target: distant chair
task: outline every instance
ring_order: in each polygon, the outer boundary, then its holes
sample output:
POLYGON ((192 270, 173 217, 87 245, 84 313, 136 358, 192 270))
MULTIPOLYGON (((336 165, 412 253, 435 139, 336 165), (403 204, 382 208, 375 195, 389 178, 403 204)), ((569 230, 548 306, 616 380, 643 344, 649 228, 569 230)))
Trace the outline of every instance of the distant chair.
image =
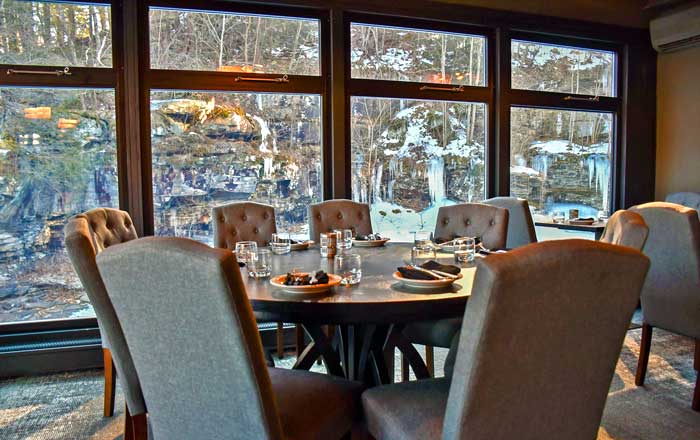
POLYGON ((537 242, 537 237, 533 220, 527 200, 514 197, 496 197, 490 199, 484 200, 483 203, 489 205, 507 209, 509 212, 507 236, 507 242, 506 247, 511 249, 537 242))
POLYGON ((102 338, 104 366, 104 416, 111 417, 114 412, 116 377, 121 381, 127 407, 125 431, 125 438, 129 438, 128 432, 137 431, 136 438, 145 438, 146 408, 133 362, 112 304, 108 296, 96 264, 96 255, 108 247, 136 239, 137 235, 130 217, 127 212, 109 208, 97 208, 70 218, 65 227, 64 233, 66 249, 75 270, 81 281, 96 315, 102 338))
POLYGON ((630 247, 642 251, 647 238, 649 230, 642 216, 635 212, 627 210, 618 210, 609 218, 600 241, 612 244, 630 247))
POLYGON ((700 193, 696 192, 678 192, 669 194, 666 198, 666 202, 677 204, 688 207, 697 211, 700 211, 700 193))
POLYGON ((318 242, 321 233, 329 232, 335 229, 354 229, 356 234, 366 235, 372 233, 372 229, 369 205, 348 200, 342 199, 334 199, 310 205, 308 209, 308 214, 311 240, 318 242))
POLYGON ((451 378, 430 379, 376 387, 364 392, 362 398, 365 416, 370 433, 377 439, 476 439, 546 439, 595 440, 612 378, 626 332, 640 293, 649 264, 648 258, 632 249, 586 240, 558 240, 534 244, 479 260, 471 296, 466 308, 454 372, 451 378))
MULTIPOLYGON (((651 259, 651 267, 641 294, 641 301, 643 316, 642 337, 640 347, 640 354, 635 383, 639 386, 644 384, 648 362, 653 327, 656 327, 692 338, 695 342, 695 370, 699 368, 700 354, 700 222, 696 211, 688 207, 664 202, 653 202, 636 206, 630 209, 643 217, 649 229, 649 234, 642 251, 651 259)), ((700 376, 698 374, 691 407, 696 411, 700 411, 700 376)))
MULTIPOLYGON (((211 210, 214 221, 214 227, 215 247, 225 249, 234 250, 237 242, 242 241, 254 241, 260 246, 267 246, 271 239, 272 234, 277 232, 274 206, 248 201, 244 202, 235 202, 215 207, 211 210)), ((284 324, 278 321, 276 330, 277 352, 279 358, 284 358, 284 324)), ((298 355, 303 344, 303 334, 300 326, 296 324, 297 344, 296 350, 298 355)))
POLYGON ((504 249, 507 245, 509 214, 508 209, 502 208, 481 203, 466 203, 449 206, 443 206, 439 208, 434 235, 437 239, 450 240, 459 237, 479 237, 485 248, 492 249, 504 249))
POLYGON ((149 410, 149 422, 155 439, 177 440, 239 438, 264 439, 339 439, 349 432, 356 415, 362 384, 322 374, 266 367, 260 337, 235 257, 232 253, 183 238, 167 237, 149 237, 108 249, 98 256, 97 263, 126 339, 149 410))

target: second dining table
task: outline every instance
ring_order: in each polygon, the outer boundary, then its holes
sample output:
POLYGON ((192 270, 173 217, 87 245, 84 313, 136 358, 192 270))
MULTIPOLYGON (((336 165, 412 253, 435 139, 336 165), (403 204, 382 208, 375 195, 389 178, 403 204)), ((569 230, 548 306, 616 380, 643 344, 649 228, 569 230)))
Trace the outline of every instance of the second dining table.
MULTIPOLYGON (((269 279, 247 278, 246 287, 252 307, 259 321, 284 322, 301 324, 311 341, 297 359, 294 369, 310 369, 317 360, 322 359, 328 373, 373 385, 390 383, 393 378, 393 348, 399 349, 407 359, 417 378, 429 377, 428 369, 414 346, 403 336, 402 331, 408 323, 458 317, 463 316, 467 300, 471 292, 475 270, 475 264, 461 264, 462 278, 446 288, 431 290, 416 290, 408 288, 392 277, 396 269, 410 259, 412 245, 407 243, 389 243, 383 247, 365 248, 355 247, 348 252, 359 254, 362 260, 362 275, 360 283, 352 286, 337 286, 323 294, 298 294, 285 291, 270 284, 269 279), (329 332, 329 326, 335 330, 329 332)), ((272 257, 272 276, 299 270, 303 272, 325 271, 333 274, 333 258, 322 258, 317 247, 272 257)), ((438 262, 454 264, 452 253, 438 253, 438 262)))

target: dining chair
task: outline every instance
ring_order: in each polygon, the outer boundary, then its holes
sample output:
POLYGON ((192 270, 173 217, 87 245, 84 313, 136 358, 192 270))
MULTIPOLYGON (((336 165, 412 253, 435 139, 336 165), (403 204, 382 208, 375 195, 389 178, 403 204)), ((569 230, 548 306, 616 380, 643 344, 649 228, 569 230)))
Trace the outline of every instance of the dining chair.
POLYGON ((466 203, 439 207, 434 235, 436 239, 451 240, 458 237, 479 237, 484 247, 488 249, 504 249, 507 245, 509 218, 509 211, 506 209, 481 203, 466 203))
POLYGON ((537 237, 531 212, 527 200, 515 197, 495 197, 483 201, 483 203, 489 205, 507 209, 509 213, 507 233, 507 240, 506 247, 511 249, 537 242, 537 237))
MULTIPOLYGON (((688 207, 665 202, 653 202, 632 207, 631 211, 635 212, 642 216, 649 229, 649 234, 642 251, 651 259, 651 267, 641 294, 641 301, 643 320, 640 352, 635 382, 639 386, 644 385, 650 351, 653 328, 659 328, 691 338, 695 341, 695 369, 698 370, 700 359, 700 222, 696 211, 688 207)), ((700 375, 697 376, 693 395, 692 409, 700 412, 700 375)))
POLYGON ((148 237, 107 249, 97 257, 97 263, 129 348, 149 410, 149 421, 154 439, 340 439, 348 433, 358 413, 362 384, 327 375, 297 370, 286 370, 266 367, 259 333, 234 254, 184 238, 170 237, 148 237))
MULTIPOLYGON (((439 208, 434 236, 447 241, 460 236, 480 237, 484 246, 489 249, 506 249, 509 226, 509 210, 504 208, 489 205, 481 203, 466 203, 439 208)), ((461 329, 462 318, 450 318, 441 320, 419 321, 407 325, 402 333, 412 343, 424 345, 426 354, 426 362, 429 373, 434 376, 434 347, 449 348, 453 337, 461 329)), ((402 378, 407 381, 408 377, 406 361, 402 355, 402 378)))
POLYGON ((649 264, 648 258, 638 251, 624 247, 586 240, 573 239, 542 242, 519 248, 505 254, 492 255, 478 261, 473 288, 466 309, 452 378, 429 379, 377 387, 364 392, 362 398, 367 427, 376 439, 468 439, 472 440, 543 439, 595 440, 609 388, 629 322, 635 309, 649 264))
POLYGON ((105 288, 96 264, 96 255, 108 247, 136 239, 137 235, 128 212, 107 208, 97 208, 75 216, 69 219, 64 229, 64 237, 66 249, 73 266, 86 292, 95 313, 100 330, 103 349, 104 369, 104 416, 111 417, 114 412, 115 391, 117 377, 121 382, 126 402, 125 438, 144 438, 146 427, 146 408, 136 371, 113 307, 105 288))
MULTIPOLYGON (((254 241, 260 246, 267 246, 271 239, 272 234, 277 233, 274 207, 265 204, 245 201, 247 202, 234 202, 212 208, 212 216, 214 220, 214 241, 215 247, 234 250, 237 242, 242 241, 254 241)), ((278 358, 284 358, 284 323, 278 322, 276 330, 276 341, 278 358)), ((296 338, 296 352, 298 356, 303 346, 303 335, 301 327, 297 324, 295 328, 296 338)))
POLYGON ((668 194, 665 200, 666 202, 671 203, 682 205, 688 207, 697 211, 700 211, 700 192, 678 192, 674 193, 668 194))
POLYGON ((641 251, 646 241, 649 230, 642 216, 635 212, 627 210, 618 210, 609 218, 600 241, 612 244, 630 247, 635 249, 641 251))
POLYGON ((310 205, 308 209, 308 214, 310 230, 310 239, 319 242, 320 233, 328 232, 337 229, 354 229, 356 234, 368 235, 372 233, 372 229, 369 205, 344 199, 334 199, 310 205))

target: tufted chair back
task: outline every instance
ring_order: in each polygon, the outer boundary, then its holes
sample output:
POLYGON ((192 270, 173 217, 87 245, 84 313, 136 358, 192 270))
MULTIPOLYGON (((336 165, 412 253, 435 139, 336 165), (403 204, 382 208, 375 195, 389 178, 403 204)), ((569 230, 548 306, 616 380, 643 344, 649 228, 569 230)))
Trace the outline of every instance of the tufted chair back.
POLYGON ((653 202, 636 206, 629 209, 642 216, 650 231, 642 251, 651 259, 651 266, 641 296, 642 309, 645 323, 654 327, 658 327, 696 339, 700 339, 700 221, 696 211, 684 206, 663 202, 653 202))
POLYGON ((310 236, 311 240, 318 242, 320 233, 328 232, 334 229, 346 229, 353 228, 357 234, 366 235, 372 233, 372 228, 370 214, 369 205, 348 200, 342 199, 336 199, 310 205, 309 210, 310 236))
POLYGON ((649 230, 642 216, 635 212, 624 210, 617 210, 609 219, 602 237, 600 241, 613 244, 630 247, 635 249, 641 251, 647 238, 649 230))
POLYGON ((507 209, 509 213, 507 240, 507 248, 512 249, 529 244, 537 242, 537 238, 535 230, 534 223, 527 200, 515 197, 495 197, 482 202, 489 205, 507 209))
POLYGON ((444 206, 439 208, 434 237, 446 240, 450 240, 457 237, 480 237, 484 246, 489 249, 506 249, 508 231, 509 213, 507 209, 479 203, 466 203, 449 206, 444 206))
POLYGON ((694 192, 678 192, 669 194, 666 198, 666 202, 682 205, 693 209, 700 212, 700 193, 694 192))
POLYGON ((272 206, 254 202, 236 202, 212 208, 212 213, 214 220, 214 235, 215 247, 233 250, 238 241, 255 241, 260 246, 265 246, 269 243, 272 234, 276 232, 275 210, 272 206))
POLYGON ((121 328, 97 267, 95 256, 105 248, 138 238, 128 213, 116 209, 99 208, 75 216, 69 219, 64 229, 65 245, 72 264, 89 298, 96 315, 101 332, 103 345, 110 349, 131 415, 144 414, 146 410, 137 374, 121 328))

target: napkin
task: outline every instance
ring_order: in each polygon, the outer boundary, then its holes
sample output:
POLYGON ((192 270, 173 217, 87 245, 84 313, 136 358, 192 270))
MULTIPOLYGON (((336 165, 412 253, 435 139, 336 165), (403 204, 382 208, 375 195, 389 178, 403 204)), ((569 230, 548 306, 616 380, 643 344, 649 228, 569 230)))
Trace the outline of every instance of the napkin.
MULTIPOLYGON (((430 274, 414 269, 403 266, 397 269, 403 278, 418 280, 434 280, 443 278, 437 275, 431 276, 430 274)), ((432 260, 431 260, 419 266, 422 268, 429 270, 435 270, 455 275, 459 274, 461 270, 459 267, 451 265, 444 265, 432 260)))
POLYGON ((431 270, 435 270, 447 273, 454 275, 458 275, 462 270, 458 267, 453 265, 449 265, 441 264, 434 260, 431 260, 419 266, 425 269, 431 270))

